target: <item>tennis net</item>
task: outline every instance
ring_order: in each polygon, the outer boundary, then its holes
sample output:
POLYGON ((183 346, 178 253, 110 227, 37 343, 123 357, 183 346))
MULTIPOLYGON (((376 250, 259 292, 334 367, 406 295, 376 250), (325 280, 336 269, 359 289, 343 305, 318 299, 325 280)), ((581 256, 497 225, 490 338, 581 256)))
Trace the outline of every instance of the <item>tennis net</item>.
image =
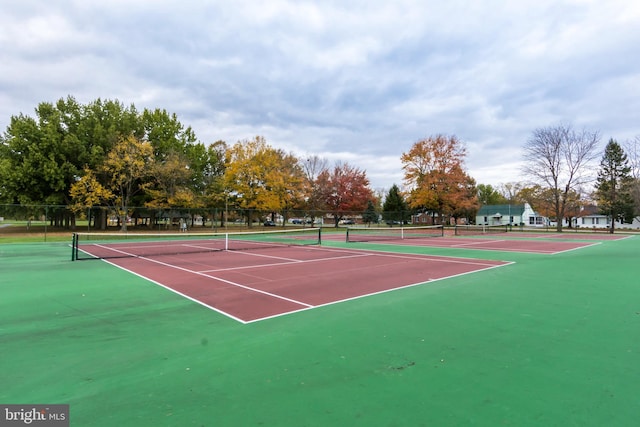
POLYGON ((347 228, 346 237, 346 242, 364 242, 377 241, 400 240, 415 238, 425 238, 440 237, 444 235, 444 227, 441 225, 434 225, 432 226, 398 227, 351 227, 347 228))
POLYGON ((148 257, 166 255, 175 255, 207 252, 248 250, 307 245, 317 245, 321 243, 321 228, 307 228, 305 229, 225 233, 125 233, 74 233, 72 243, 72 260, 117 258, 128 257, 148 257))
POLYGON ((455 236, 466 235, 482 235, 493 234, 508 233, 508 225, 457 225, 455 228, 455 236))

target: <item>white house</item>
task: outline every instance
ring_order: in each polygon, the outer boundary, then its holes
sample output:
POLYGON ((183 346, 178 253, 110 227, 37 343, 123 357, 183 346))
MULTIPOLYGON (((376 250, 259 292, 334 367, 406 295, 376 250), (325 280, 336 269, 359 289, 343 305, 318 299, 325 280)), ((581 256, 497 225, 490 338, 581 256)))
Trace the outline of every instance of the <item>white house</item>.
POLYGON ((481 207, 476 215, 476 225, 513 225, 538 226, 540 227, 548 225, 548 219, 537 214, 527 202, 523 204, 512 204, 490 205, 485 205, 481 207))
MULTIPOLYGON (((573 219, 573 226, 580 228, 610 228, 611 224, 610 218, 607 216, 599 213, 597 206, 590 205, 582 207, 578 217, 573 219)), ((622 223, 616 220, 614 224, 614 229, 631 229, 636 230, 640 229, 640 221, 637 217, 633 219, 632 223, 622 223)), ((565 225, 567 225, 565 220, 565 225)))
MULTIPOLYGON (((533 227, 539 227, 554 226, 549 219, 536 213, 528 203, 523 204, 485 205, 480 208, 476 216, 476 224, 481 225, 521 225, 533 227)), ((582 207, 577 217, 572 218, 571 227, 578 229, 603 229, 610 228, 611 223, 608 216, 598 213, 598 207, 591 205, 582 207)), ((614 225, 616 230, 640 230, 640 219, 635 218, 632 223, 621 223, 617 220, 614 225)), ((569 227, 569 222, 563 218, 563 227, 569 227)))

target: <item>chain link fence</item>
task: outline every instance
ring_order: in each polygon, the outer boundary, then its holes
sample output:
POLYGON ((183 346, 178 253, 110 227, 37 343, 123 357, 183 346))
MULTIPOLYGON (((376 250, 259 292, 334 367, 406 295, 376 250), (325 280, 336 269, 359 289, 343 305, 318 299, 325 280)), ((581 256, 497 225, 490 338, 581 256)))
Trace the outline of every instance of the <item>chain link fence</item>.
POLYGON ((311 227, 374 226, 378 225, 395 226, 411 224, 430 225, 434 224, 433 217, 426 215, 413 215, 409 212, 391 212, 377 213, 358 211, 345 211, 335 215, 331 211, 317 210, 302 210, 296 209, 273 212, 231 208, 191 208, 169 207, 164 208, 132 207, 124 214, 110 207, 89 207, 74 212, 69 206, 59 205, 0 205, 0 238, 12 235, 42 236, 45 241, 52 234, 69 234, 75 231, 99 232, 103 231, 154 232, 200 231, 208 232, 236 230, 240 231, 252 228, 277 227, 311 227))

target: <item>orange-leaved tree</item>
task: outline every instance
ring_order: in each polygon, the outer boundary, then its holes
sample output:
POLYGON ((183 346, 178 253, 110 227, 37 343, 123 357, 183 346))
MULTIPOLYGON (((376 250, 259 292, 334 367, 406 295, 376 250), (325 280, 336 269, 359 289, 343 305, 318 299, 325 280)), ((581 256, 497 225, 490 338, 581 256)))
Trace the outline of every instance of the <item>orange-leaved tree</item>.
POLYGON ((466 155, 466 150, 461 141, 455 136, 439 135, 416 141, 408 152, 402 154, 401 159, 403 166, 405 183, 409 191, 409 203, 412 208, 421 209, 434 215, 434 221, 446 222, 449 217, 460 215, 461 212, 468 212, 477 207, 477 194, 474 190, 475 182, 464 170, 464 159, 466 155))

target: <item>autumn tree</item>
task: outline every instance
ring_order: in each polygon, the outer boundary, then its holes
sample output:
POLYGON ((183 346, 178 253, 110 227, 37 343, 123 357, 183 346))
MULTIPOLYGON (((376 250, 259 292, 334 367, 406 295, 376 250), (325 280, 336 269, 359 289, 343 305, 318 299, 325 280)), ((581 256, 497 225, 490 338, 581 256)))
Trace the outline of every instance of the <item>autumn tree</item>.
POLYGON ((614 233, 616 221, 623 222, 632 222, 634 215, 634 202, 631 194, 633 181, 627 156, 621 146, 615 140, 610 139, 606 147, 601 161, 596 184, 596 196, 600 213, 607 215, 610 219, 610 233, 614 233))
POLYGON ((102 167, 102 171, 109 177, 108 188, 114 195, 114 207, 118 212, 122 232, 127 230, 127 217, 132 197, 144 189, 144 179, 150 175, 153 169, 153 150, 150 144, 137 138, 133 135, 129 135, 120 139, 109 153, 102 167))
POLYGON ((364 171, 357 168, 346 163, 337 163, 333 169, 321 171, 316 181, 318 192, 318 196, 334 219, 335 227, 338 227, 339 221, 343 219, 345 215, 363 211, 367 208, 368 201, 373 200, 373 193, 369 186, 369 181, 364 171))
POLYGON ((599 134, 585 131, 576 131, 569 126, 559 125, 551 127, 535 129, 531 137, 524 146, 524 153, 523 158, 525 162, 523 170, 535 183, 550 189, 552 193, 553 215, 557 220, 556 230, 561 232, 563 227, 562 223, 571 191, 577 191, 577 189, 591 181, 589 163, 597 157, 596 149, 599 142, 599 134))
POLYGON ((283 217, 283 226, 285 225, 290 211, 300 209, 303 205, 305 194, 305 186, 306 182, 303 169, 299 163, 297 157, 292 154, 288 154, 281 150, 271 150, 266 157, 264 166, 266 173, 266 179, 271 196, 271 203, 267 206, 270 210, 272 214, 272 220, 275 213, 280 212, 283 217))
POLYGON ((227 150, 225 161, 225 173, 224 177, 225 187, 229 193, 233 193, 238 207, 246 211, 249 224, 251 224, 255 212, 263 212, 276 213, 296 205, 301 200, 304 181, 302 168, 298 164, 296 158, 268 145, 263 137, 258 136, 252 140, 239 141, 227 150))
POLYGON ((477 198, 477 188, 475 179, 465 174, 465 178, 462 182, 458 184, 458 190, 460 193, 459 201, 451 206, 451 211, 450 215, 454 224, 459 224, 459 219, 464 218, 467 224, 473 221, 479 209, 479 204, 477 198))
POLYGON ((87 212, 87 220, 90 226, 92 217, 91 212, 93 207, 98 206, 103 206, 110 203, 114 198, 114 194, 99 181, 95 173, 92 169, 85 167, 83 176, 71 186, 70 193, 71 200, 70 209, 76 213, 87 212))
POLYGON ((529 186, 522 186, 515 195, 514 198, 518 204, 523 203, 527 203, 540 215, 556 221, 559 220, 555 217, 554 196, 554 192, 550 189, 537 184, 529 186))
MULTIPOLYGON (((553 221, 562 221, 563 218, 556 218, 555 201, 555 193, 552 189, 536 184, 530 186, 518 185, 518 191, 512 196, 512 200, 507 202, 514 204, 522 204, 527 203, 534 209, 536 213, 553 221)), ((565 211, 564 216, 571 229, 574 218, 578 217, 585 203, 584 196, 580 191, 570 190, 566 196, 565 211)))
POLYGON ((405 183, 410 189, 409 205, 413 208, 434 212, 441 220, 453 216, 454 212, 477 207, 477 198, 475 192, 469 192, 469 185, 475 185, 473 179, 464 171, 464 159, 466 155, 466 150, 461 141, 455 136, 436 135, 416 142, 407 153, 402 154, 401 159, 403 166, 405 183))

